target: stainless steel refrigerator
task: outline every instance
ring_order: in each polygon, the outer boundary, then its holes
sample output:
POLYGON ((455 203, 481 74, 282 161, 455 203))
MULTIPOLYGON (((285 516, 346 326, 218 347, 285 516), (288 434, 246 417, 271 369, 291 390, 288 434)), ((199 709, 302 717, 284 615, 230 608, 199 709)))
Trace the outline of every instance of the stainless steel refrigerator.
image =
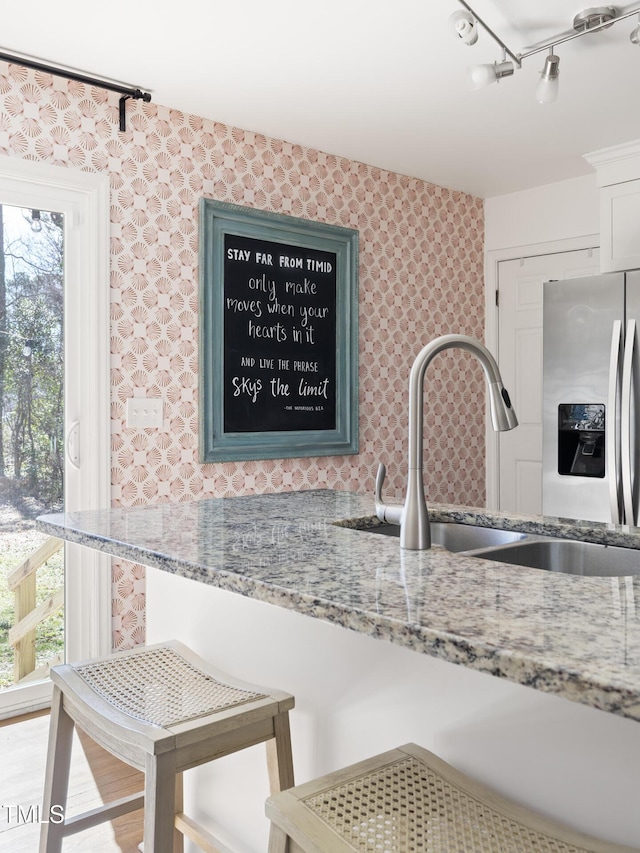
POLYGON ((636 427, 640 427, 640 393, 638 343, 640 316, 640 270, 544 283, 543 297, 543 514, 634 525, 638 522, 638 494, 640 487, 640 444, 636 438, 636 427))

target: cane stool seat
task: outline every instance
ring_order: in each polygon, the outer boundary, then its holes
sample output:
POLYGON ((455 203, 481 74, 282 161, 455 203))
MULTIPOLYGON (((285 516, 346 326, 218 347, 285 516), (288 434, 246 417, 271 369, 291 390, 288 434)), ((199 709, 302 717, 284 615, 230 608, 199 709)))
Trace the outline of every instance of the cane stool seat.
POLYGON ((636 849, 604 842, 574 831, 514 803, 458 771, 428 751, 414 744, 408 744, 396 749, 272 796, 266 801, 266 812, 271 821, 269 853, 366 853, 555 853, 633 853, 639 853, 636 849))
POLYGON ((182 771, 265 741, 271 794, 294 785, 288 714, 294 703, 292 695, 244 682, 214 668, 176 640, 75 664, 67 664, 52 668, 53 693, 43 813, 60 815, 66 808, 73 729, 75 725, 117 758, 145 773, 145 791, 89 812, 42 824, 39 853, 58 853, 64 837, 144 806, 144 849, 153 853, 175 853, 182 850, 184 834, 205 850, 218 851, 225 846, 182 812, 182 771))

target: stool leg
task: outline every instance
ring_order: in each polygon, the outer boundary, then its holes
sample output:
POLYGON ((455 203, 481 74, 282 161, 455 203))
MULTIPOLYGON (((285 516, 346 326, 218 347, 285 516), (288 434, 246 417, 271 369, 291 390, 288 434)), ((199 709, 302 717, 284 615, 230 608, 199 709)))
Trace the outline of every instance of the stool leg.
POLYGON ((175 753, 171 751, 160 755, 147 755, 145 779, 144 842, 144 850, 156 853, 174 853, 174 841, 176 774, 175 753))
MULTIPOLYGON (((177 773, 175 780, 175 801, 174 810, 176 814, 181 814, 184 812, 183 777, 183 773, 177 773)), ((173 853, 184 853, 184 834, 174 827, 174 842, 173 853)))
POLYGON ((268 849, 268 853, 290 853, 291 848, 288 843, 289 839, 285 831, 273 823, 271 823, 269 836, 268 849))
POLYGON ((270 793, 274 794, 294 786, 294 778, 289 719, 288 711, 274 716, 274 737, 266 742, 268 771, 269 775, 270 793))
POLYGON ((63 707, 63 694, 55 684, 53 688, 45 779, 39 852, 44 853, 61 853, 64 830, 63 816, 66 809, 74 723, 63 707))

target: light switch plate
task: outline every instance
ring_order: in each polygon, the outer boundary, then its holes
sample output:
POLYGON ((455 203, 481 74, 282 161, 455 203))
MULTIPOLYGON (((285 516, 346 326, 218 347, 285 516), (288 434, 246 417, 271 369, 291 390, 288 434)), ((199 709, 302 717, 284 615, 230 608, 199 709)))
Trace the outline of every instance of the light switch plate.
POLYGON ((163 402, 161 398, 127 398, 126 415, 127 427, 132 428, 162 428, 163 424, 163 402))

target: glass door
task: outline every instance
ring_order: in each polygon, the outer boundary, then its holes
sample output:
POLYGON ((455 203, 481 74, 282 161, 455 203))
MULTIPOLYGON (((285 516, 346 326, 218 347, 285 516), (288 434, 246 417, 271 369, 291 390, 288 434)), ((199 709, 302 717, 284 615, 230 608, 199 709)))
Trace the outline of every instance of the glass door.
POLYGON ((0 686, 2 690, 46 678, 50 666, 64 660, 64 550, 61 542, 36 532, 36 515, 63 510, 64 478, 64 351, 63 328, 64 294, 64 217, 63 213, 0 205, 0 686))
POLYGON ((103 654, 110 650, 110 558, 41 534, 34 528, 37 514, 107 507, 110 499, 109 458, 108 188, 106 178, 40 163, 0 157, 0 714, 1 719, 47 706, 52 691, 47 669, 57 662, 103 654))

